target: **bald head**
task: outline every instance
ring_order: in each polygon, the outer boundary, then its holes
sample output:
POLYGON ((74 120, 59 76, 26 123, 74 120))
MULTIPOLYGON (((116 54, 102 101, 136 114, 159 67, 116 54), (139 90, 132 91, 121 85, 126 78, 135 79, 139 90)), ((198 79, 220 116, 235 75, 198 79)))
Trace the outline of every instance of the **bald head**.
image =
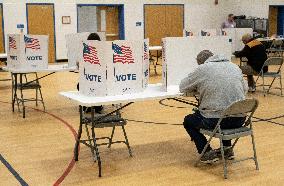
POLYGON ((248 34, 244 34, 242 37, 242 40, 244 44, 246 44, 253 38, 251 34, 247 33, 248 34))
POLYGON ((198 64, 199 65, 203 64, 208 58, 214 55, 211 51, 207 50, 204 50, 202 51, 198 54, 196 59, 198 64))

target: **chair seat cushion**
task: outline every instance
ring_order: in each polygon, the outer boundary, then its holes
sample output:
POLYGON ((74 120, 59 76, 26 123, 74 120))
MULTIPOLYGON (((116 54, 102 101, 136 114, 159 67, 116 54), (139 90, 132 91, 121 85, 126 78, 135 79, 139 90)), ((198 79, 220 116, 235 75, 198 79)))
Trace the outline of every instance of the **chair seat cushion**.
POLYGON ((272 76, 274 77, 278 77, 282 76, 278 73, 276 72, 267 72, 262 75, 266 77, 271 77, 272 76))
MULTIPOLYGON (((23 82, 22 87, 22 89, 34 89, 41 88, 40 84, 39 84, 36 82, 31 82, 33 83, 25 84, 23 82)), ((21 88, 21 84, 17 84, 17 88, 21 88)))
MULTIPOLYGON (((126 125, 126 120, 117 115, 111 115, 104 118, 96 123, 95 126, 97 128, 109 127, 118 126, 126 125)), ((90 117, 86 117, 85 120, 85 122, 89 125, 91 125, 91 119, 90 117)), ((99 116, 95 116, 94 118, 95 120, 101 117, 103 117, 103 115, 99 116)))
POLYGON ((250 128, 246 127, 239 127, 241 128, 229 129, 224 129, 222 130, 222 134, 227 135, 235 134, 238 133, 250 131, 250 128))
MULTIPOLYGON (((245 136, 250 134, 251 133, 251 129, 247 127, 239 127, 241 128, 229 129, 223 129, 222 131, 222 135, 224 139, 227 139, 234 138, 238 136, 245 136)), ((214 129, 200 129, 201 134, 212 135, 214 129)), ((214 137, 220 137, 220 134, 217 132, 214 137)))

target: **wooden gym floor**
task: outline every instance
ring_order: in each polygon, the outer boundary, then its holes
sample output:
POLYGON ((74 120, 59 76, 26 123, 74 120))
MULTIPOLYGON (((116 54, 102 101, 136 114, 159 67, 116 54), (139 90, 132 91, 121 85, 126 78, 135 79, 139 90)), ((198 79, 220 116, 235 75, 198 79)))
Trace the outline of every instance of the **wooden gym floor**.
MULTIPOLYGON (((190 140, 182 125, 184 116, 192 112, 192 107, 168 100, 163 100, 160 105, 159 100, 151 101, 137 102, 123 110, 123 116, 129 120, 126 129, 134 155, 130 159, 126 146, 121 144, 114 144, 110 150, 105 147, 100 147, 103 169, 103 177, 99 178, 97 164, 93 162, 90 150, 86 147, 81 145, 79 161, 74 164, 73 157, 73 150, 79 119, 78 106, 60 96, 58 92, 62 91, 75 90, 78 74, 67 72, 61 72, 45 78, 41 80, 42 90, 47 110, 45 114, 40 104, 37 109, 34 104, 30 104, 26 111, 26 119, 23 119, 21 113, 11 111, 11 81, 0 81, 0 185, 19 185, 19 183, 33 185, 83 185, 209 185, 284 185, 284 150, 283 146, 284 136, 284 121, 283 117, 284 103, 284 98, 276 95, 263 96, 259 86, 254 94, 248 94, 248 97, 255 97, 260 100, 260 105, 255 115, 258 119, 254 119, 254 125, 260 170, 256 171, 253 161, 247 161, 229 166, 229 178, 224 181, 222 165, 219 163, 215 165, 202 165, 196 168, 193 165, 197 155, 194 144, 190 140)), ((252 154, 250 138, 242 138, 235 149, 236 158, 252 154)), ((161 67, 158 67, 159 76, 155 76, 152 70, 151 83, 160 82, 161 67)), ((110 129, 96 130, 99 136, 110 135, 110 129)), ((0 79, 9 78, 9 73, 0 72, 0 79)), ((124 137, 118 129, 114 138, 118 139, 124 137)), ((215 148, 219 141, 214 140, 215 148)), ((277 94, 280 90, 272 90, 277 94)), ((28 95, 32 95, 29 91, 28 95)))

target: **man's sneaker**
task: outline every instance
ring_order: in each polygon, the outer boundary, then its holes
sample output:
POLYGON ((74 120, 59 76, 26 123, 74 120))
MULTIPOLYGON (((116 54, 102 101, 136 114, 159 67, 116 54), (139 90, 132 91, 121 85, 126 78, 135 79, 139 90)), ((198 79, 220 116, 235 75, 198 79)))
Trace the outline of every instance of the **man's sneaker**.
POLYGON ((211 164, 219 161, 219 158, 217 153, 213 150, 208 150, 210 151, 205 152, 203 156, 201 157, 200 162, 208 164, 211 164))
MULTIPOLYGON (((230 147, 224 147, 224 153, 225 159, 229 160, 233 160, 234 158, 234 153, 232 148, 230 147)), ((217 154, 220 159, 222 158, 221 149, 219 148, 214 150, 217 154)))
POLYGON ((249 87, 248 92, 255 92, 256 90, 256 88, 254 87, 249 87))

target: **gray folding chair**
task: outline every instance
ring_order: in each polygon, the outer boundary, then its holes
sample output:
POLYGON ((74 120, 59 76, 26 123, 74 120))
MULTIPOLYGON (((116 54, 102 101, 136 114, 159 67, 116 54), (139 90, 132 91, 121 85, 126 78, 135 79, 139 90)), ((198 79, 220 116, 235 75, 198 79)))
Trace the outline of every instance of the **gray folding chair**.
POLYGON ((19 90, 20 92, 20 97, 18 97, 17 93, 13 95, 13 101, 14 99, 17 103, 18 109, 20 111, 19 107, 19 103, 21 103, 22 104, 23 118, 25 118, 25 102, 36 102, 36 106, 38 106, 38 104, 39 100, 42 104, 44 111, 45 109, 45 107, 43 98, 41 90, 41 86, 38 79, 37 73, 21 73, 19 76, 20 81, 18 84, 17 78, 17 74, 12 74, 12 77, 13 91, 15 91, 19 90), (32 89, 36 91, 35 93, 35 97, 31 98, 24 98, 24 94, 23 92, 27 90, 32 90, 32 89), (35 76, 35 80, 31 81, 28 81, 27 76, 27 75, 31 75, 33 74, 35 76))
POLYGON ((276 40, 273 40, 271 45, 269 49, 266 50, 268 55, 268 56, 273 57, 282 57, 283 55, 283 50, 284 52, 282 45, 283 47, 283 41, 278 39, 274 39, 276 40))
POLYGON ((235 140, 231 148, 234 149, 235 146, 239 139, 239 138, 251 135, 252 140, 253 152, 253 156, 234 161, 231 163, 234 163, 251 159, 253 159, 255 163, 256 169, 256 170, 260 170, 258 164, 255 144, 254 139, 253 129, 251 119, 254 113, 258 106, 258 100, 256 99, 245 99, 247 100, 238 101, 232 104, 224 111, 215 128, 211 130, 203 129, 199 129, 202 134, 210 136, 208 141, 202 152, 199 156, 197 162, 196 160, 195 166, 197 166, 202 156, 203 156, 213 137, 215 138, 219 138, 220 142, 220 146, 223 164, 224 173, 224 177, 226 180, 227 176, 227 161, 224 156, 224 148, 222 140, 230 140, 235 139, 235 140), (246 116, 246 122, 245 120, 243 127, 238 128, 234 129, 221 129, 220 124, 224 118, 237 116, 241 116, 239 115, 246 116))
POLYGON ((267 92, 268 94, 276 78, 279 78, 280 82, 280 86, 281 94, 282 96, 282 82, 281 69, 283 62, 283 58, 281 57, 269 57, 265 62, 257 78, 256 83, 260 76, 261 78, 262 76, 262 84, 264 96, 265 96, 267 92), (269 77, 273 78, 271 84, 267 85, 264 83, 264 79, 265 77, 269 77), (269 71, 264 73, 263 69, 267 66, 269 69, 269 71), (267 86, 268 86, 268 89, 264 88, 267 86), (272 69, 270 68, 271 66, 272 68, 272 69))

